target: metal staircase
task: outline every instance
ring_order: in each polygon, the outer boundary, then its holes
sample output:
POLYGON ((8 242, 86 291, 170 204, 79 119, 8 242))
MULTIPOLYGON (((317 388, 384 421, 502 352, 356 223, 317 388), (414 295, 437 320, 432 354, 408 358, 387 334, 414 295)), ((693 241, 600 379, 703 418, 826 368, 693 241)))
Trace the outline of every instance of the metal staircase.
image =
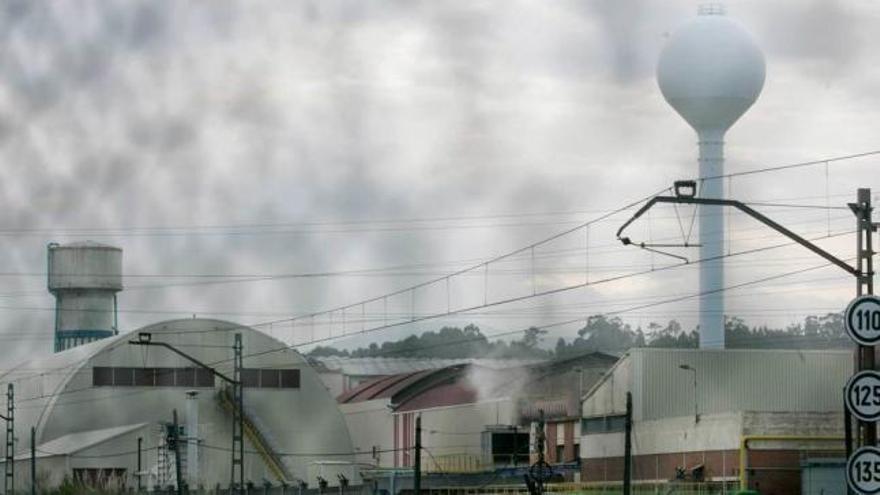
MULTIPOLYGON (((244 433, 274 477, 280 482, 289 484, 293 482, 294 478, 289 472, 287 468, 259 427, 258 428, 259 421, 245 408, 243 419, 243 425, 244 433)), ((231 414, 234 414, 234 402, 230 392, 229 388, 223 388, 217 394, 217 399, 224 410, 231 414)))

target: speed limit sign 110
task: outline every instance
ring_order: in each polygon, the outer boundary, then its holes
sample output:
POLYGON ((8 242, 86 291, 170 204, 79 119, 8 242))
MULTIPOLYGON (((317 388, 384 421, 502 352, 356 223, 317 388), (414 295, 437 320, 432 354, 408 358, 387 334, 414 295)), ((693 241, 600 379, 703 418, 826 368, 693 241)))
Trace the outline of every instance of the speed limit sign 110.
POLYGON ((866 446, 860 448, 853 453, 847 461, 846 470, 847 483, 852 490, 858 493, 866 495, 874 495, 880 493, 880 449, 874 447, 866 446))
POLYGON ((868 422, 874 422, 880 420, 880 372, 872 370, 864 370, 852 376, 846 385, 845 392, 846 405, 851 413, 861 420, 868 422))
POLYGON ((880 343, 880 298, 874 296, 866 295, 854 299, 847 307, 844 317, 844 324, 846 331, 850 338, 859 344, 867 346, 872 346, 880 343))

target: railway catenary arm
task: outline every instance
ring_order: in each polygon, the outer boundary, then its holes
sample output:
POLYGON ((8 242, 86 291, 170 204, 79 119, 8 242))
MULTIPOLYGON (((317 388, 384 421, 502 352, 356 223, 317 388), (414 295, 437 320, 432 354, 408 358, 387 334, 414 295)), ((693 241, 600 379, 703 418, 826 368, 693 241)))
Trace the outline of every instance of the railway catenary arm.
MULTIPOLYGON (((616 236, 624 245, 635 245, 641 247, 639 243, 634 242, 628 237, 622 236, 624 230, 656 204, 660 203, 681 204, 726 206, 733 207, 739 210, 774 230, 789 238, 852 275, 857 277, 861 276, 859 270, 813 243, 743 203, 737 200, 706 198, 698 198, 686 195, 678 195, 676 196, 656 196, 651 199, 643 206, 628 220, 618 230, 616 236)), ((683 247, 688 247, 687 243, 683 247)))
POLYGON ((159 346, 166 348, 190 361, 204 369, 208 370, 217 377, 232 385, 238 384, 236 381, 226 376, 204 363, 190 355, 164 342, 158 342, 135 340, 133 340, 128 343, 134 345, 159 346))

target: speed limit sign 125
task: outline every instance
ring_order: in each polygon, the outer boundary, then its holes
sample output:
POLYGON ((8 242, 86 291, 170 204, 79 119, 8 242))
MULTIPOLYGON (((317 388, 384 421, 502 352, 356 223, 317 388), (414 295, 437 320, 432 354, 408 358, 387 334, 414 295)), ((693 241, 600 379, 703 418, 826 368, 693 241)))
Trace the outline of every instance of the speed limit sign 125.
POLYGON ((847 483, 852 490, 858 493, 866 495, 874 495, 880 493, 880 449, 874 447, 866 446, 860 448, 853 453, 847 461, 846 470, 847 483))
POLYGON ((852 376, 847 383, 845 390, 846 405, 851 413, 861 420, 868 422, 874 422, 880 420, 880 372, 872 370, 864 370, 852 376))
POLYGON ((846 331, 850 338, 861 345, 872 346, 880 343, 880 298, 869 295, 855 298, 847 307, 844 317, 844 324, 846 331))

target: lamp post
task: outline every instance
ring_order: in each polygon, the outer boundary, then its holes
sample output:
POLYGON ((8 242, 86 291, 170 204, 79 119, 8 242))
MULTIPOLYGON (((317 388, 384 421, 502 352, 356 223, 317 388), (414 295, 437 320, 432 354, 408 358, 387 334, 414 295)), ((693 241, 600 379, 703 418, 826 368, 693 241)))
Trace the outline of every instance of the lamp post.
POLYGON ((697 378, 696 369, 686 364, 683 364, 678 367, 683 370, 693 372, 693 379, 694 401, 694 413, 695 423, 699 422, 698 408, 697 397, 697 378))
POLYGON ((240 374, 240 370, 242 363, 242 356, 241 333, 235 334, 235 344, 233 348, 235 352, 235 364, 234 375, 236 379, 230 378, 192 356, 165 342, 152 342, 152 334, 147 332, 140 332, 136 340, 129 341, 129 345, 159 346, 169 350, 201 368, 207 370, 233 387, 233 429, 232 468, 232 478, 234 486, 235 470, 237 464, 239 473, 239 482, 237 486, 239 493, 244 493, 243 430, 243 386, 240 374))

